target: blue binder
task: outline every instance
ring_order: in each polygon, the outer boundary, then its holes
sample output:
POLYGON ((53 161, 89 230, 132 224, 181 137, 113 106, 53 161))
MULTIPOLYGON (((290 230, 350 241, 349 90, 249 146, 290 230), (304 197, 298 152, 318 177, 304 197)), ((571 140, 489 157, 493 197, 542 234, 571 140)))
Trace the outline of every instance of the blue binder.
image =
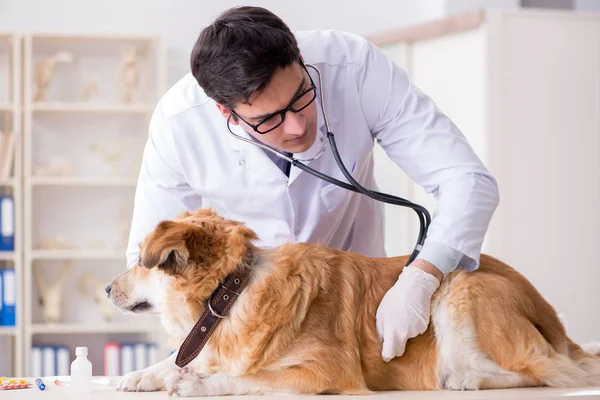
POLYGON ((4 307, 3 306, 4 302, 3 295, 3 270, 0 270, 0 326, 3 326, 3 311, 4 307))
POLYGON ((0 251, 14 251, 15 241, 15 223, 14 200, 13 196, 0 195, 0 251))
POLYGON ((15 309, 16 305, 16 291, 15 272, 13 268, 1 270, 2 276, 2 313, 0 323, 3 326, 16 326, 16 313, 15 309))

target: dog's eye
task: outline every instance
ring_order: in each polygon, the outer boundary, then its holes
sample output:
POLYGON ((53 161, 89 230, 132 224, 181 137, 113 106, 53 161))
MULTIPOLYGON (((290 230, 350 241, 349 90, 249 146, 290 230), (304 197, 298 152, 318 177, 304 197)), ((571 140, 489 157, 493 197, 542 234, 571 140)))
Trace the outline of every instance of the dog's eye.
POLYGON ((142 266, 143 265, 142 260, 141 258, 138 258, 138 266, 142 266))

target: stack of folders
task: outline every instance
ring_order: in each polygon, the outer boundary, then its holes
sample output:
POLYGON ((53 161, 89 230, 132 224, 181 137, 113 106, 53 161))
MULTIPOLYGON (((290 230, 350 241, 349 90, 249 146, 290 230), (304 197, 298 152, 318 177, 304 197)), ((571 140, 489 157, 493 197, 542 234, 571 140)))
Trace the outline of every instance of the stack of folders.
POLYGON ((69 376, 70 374, 71 352, 67 346, 33 346, 31 354, 31 375, 36 377, 47 376, 69 376))
POLYGON ((104 367, 103 376, 122 376, 130 372, 139 370, 153 365, 160 361, 158 355, 156 343, 137 342, 139 343, 122 343, 114 342, 109 342, 104 345, 104 367))
MULTIPOLYGON (((16 322, 16 290, 15 269, 0 264, 0 326, 15 326, 16 322)), ((14 252, 14 246, 15 230, 14 221, 14 201, 12 196, 0 195, 0 252, 14 252)))
MULTIPOLYGON (((157 354, 157 346, 153 343, 128 343, 108 342, 104 345, 103 354, 103 369, 102 373, 93 371, 94 375, 115 376, 121 376, 133 371, 139 370, 155 364, 159 361, 157 354)), ((31 370, 32 376, 70 376, 71 352, 68 346, 55 346, 41 345, 32 347, 32 351, 31 370)))

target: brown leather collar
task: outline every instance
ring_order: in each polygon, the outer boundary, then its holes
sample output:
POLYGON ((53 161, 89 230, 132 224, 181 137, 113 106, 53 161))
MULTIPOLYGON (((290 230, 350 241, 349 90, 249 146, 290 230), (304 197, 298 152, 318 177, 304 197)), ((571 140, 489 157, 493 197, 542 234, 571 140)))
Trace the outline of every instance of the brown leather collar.
POLYGON ((227 276, 223 284, 212 293, 207 302, 207 308, 195 325, 179 349, 175 363, 182 368, 194 359, 200 352, 221 320, 228 316, 229 311, 245 287, 250 276, 251 268, 256 258, 249 250, 242 261, 233 273, 227 276))

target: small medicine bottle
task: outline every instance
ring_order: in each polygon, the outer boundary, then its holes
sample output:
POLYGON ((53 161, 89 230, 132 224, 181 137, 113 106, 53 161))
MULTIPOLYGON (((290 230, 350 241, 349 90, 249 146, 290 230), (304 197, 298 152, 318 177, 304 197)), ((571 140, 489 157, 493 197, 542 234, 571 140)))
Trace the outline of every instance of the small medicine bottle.
POLYGON ((88 351, 87 347, 76 347, 76 359, 71 364, 71 390, 75 392, 87 392, 91 391, 92 369, 92 363, 87 359, 88 351))

